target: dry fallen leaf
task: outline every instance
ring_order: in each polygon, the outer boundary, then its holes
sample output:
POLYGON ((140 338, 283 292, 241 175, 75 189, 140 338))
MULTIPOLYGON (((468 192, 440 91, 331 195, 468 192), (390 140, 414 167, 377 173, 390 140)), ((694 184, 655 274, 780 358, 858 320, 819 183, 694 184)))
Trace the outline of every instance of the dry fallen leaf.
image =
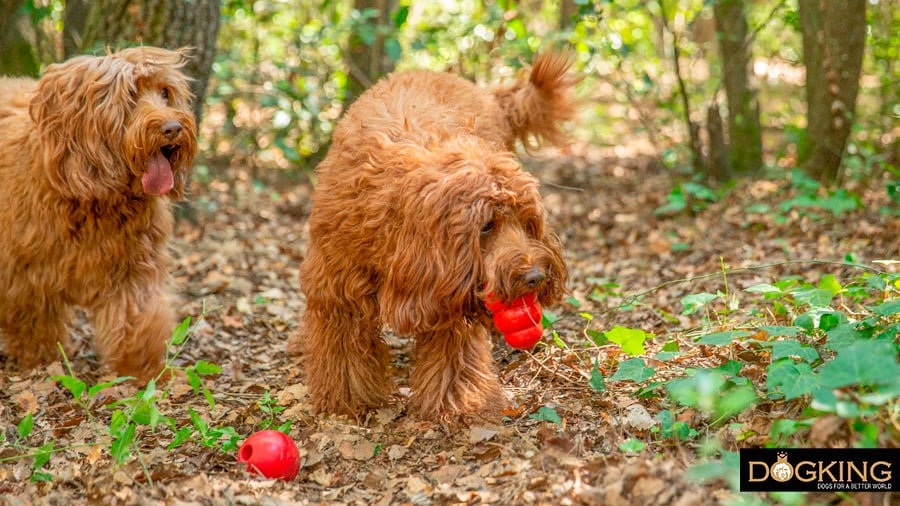
POLYGON ((492 439, 497 434, 497 430, 489 428, 476 426, 470 428, 468 441, 472 444, 492 439))

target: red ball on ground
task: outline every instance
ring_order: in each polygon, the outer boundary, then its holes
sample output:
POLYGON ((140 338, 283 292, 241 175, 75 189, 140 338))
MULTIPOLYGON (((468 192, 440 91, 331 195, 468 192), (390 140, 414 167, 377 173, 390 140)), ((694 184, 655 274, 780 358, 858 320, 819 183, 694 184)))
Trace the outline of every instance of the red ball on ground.
POLYGON ((268 478, 279 478, 289 481, 297 476, 300 466, 299 452, 294 441, 284 433, 273 430, 263 430, 248 437, 241 446, 238 453, 238 462, 246 463, 248 472, 259 474, 268 478))

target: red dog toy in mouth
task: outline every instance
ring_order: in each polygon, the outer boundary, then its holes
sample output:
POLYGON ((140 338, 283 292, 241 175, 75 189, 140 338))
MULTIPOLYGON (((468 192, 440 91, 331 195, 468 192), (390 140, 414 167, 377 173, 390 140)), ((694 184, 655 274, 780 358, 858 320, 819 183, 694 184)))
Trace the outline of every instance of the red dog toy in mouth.
POLYGON ((238 462, 246 463, 248 472, 259 474, 268 478, 278 478, 289 481, 298 475, 300 464, 299 452, 294 441, 284 433, 273 430, 264 430, 250 435, 239 449, 238 462))
POLYGON ((507 304, 493 298, 492 292, 485 300, 485 306, 493 315, 493 321, 498 330, 503 334, 507 344, 514 348, 522 350, 531 350, 543 335, 542 314, 542 309, 533 292, 515 299, 507 304))

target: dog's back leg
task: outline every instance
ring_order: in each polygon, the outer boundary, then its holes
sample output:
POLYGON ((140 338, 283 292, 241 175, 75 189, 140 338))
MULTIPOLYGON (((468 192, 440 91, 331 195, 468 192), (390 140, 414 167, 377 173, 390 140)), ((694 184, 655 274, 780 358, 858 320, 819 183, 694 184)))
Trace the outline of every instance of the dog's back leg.
MULTIPOLYGON (((381 323, 374 294, 348 292, 365 289, 365 283, 352 283, 335 279, 333 272, 319 272, 325 264, 312 249, 301 270, 304 291, 307 296, 307 305, 303 320, 304 327, 288 342, 289 352, 302 348, 307 384, 315 411, 355 416, 371 408, 382 406, 395 387, 389 376, 390 352, 381 335, 381 323)), ((353 278, 347 270, 340 273, 346 278, 353 278)))

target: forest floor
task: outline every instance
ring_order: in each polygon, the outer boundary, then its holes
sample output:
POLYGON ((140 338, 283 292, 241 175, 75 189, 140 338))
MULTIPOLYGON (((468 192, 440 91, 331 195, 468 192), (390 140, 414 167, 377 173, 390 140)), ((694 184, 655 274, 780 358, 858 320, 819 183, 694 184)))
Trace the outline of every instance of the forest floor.
MULTIPOLYGON (((716 202, 689 201, 686 210, 668 215, 653 213, 667 202, 673 183, 670 173, 648 158, 561 154, 527 164, 542 181, 549 223, 564 241, 570 273, 571 298, 550 310, 558 318, 538 348, 527 354, 498 343, 494 355, 509 404, 501 423, 424 423, 406 417, 404 396, 411 343, 390 335, 401 395, 363 421, 313 415, 301 373, 302 359, 286 355, 285 344, 305 303, 298 287, 298 268, 305 251, 310 184, 260 186, 238 171, 192 185, 196 219, 179 221, 175 242, 181 315, 194 317, 191 339, 174 362, 183 368, 203 359, 223 369, 203 381, 216 403, 213 409, 182 380, 164 386, 167 395, 155 403, 160 414, 196 431, 191 439, 168 450, 175 434, 162 424, 154 431, 139 425, 132 455, 116 466, 109 451, 110 402, 135 394, 131 386, 120 385, 104 390, 83 407, 52 377, 68 374, 60 363, 27 373, 13 369, 0 354, 0 423, 7 441, 0 443, 0 503, 5 504, 430 504, 717 504, 763 497, 734 492, 727 479, 697 480, 704 452, 766 444, 773 421, 797 414, 803 405, 762 400, 725 424, 716 424, 699 409, 677 406, 663 396, 635 394, 647 382, 609 380, 626 356, 617 344, 597 345, 587 337, 620 326, 654 333, 643 356, 660 381, 684 375, 689 368, 714 367, 748 351, 743 346, 712 347, 694 342, 703 331, 736 329, 756 307, 758 318, 777 320, 759 298, 743 293, 733 313, 705 312, 683 315, 682 296, 703 292, 737 293, 743 288, 793 275, 815 282, 823 275, 854 276, 854 269, 816 261, 900 259, 900 221, 878 210, 889 204, 880 180, 855 187, 866 208, 837 216, 785 210, 778 219, 778 204, 795 195, 785 181, 744 182, 716 202), (290 482, 253 477, 237 461, 229 430, 241 440, 267 423, 293 422, 288 433, 297 442, 303 461, 299 476, 290 482), (659 413, 670 409, 697 434, 685 441, 660 435, 659 413), (50 441, 55 449, 32 480, 35 450, 50 441), (666 343, 677 344, 680 355, 666 361, 653 358, 666 343), (595 363, 606 378, 605 388, 595 389, 589 382, 595 363), (19 439, 20 421, 32 412, 34 429, 19 439)), ((80 353, 70 358, 74 375, 91 385, 110 380, 89 346, 89 326, 74 327, 80 353)), ((822 417, 795 435, 807 446, 849 444, 850 432, 840 419, 822 417)), ((765 360, 750 359, 741 374, 758 386, 765 384, 765 360)), ((820 496, 810 500, 888 504, 890 496, 820 496)), ((880 444, 897 446, 897 430, 886 426, 880 444)))

